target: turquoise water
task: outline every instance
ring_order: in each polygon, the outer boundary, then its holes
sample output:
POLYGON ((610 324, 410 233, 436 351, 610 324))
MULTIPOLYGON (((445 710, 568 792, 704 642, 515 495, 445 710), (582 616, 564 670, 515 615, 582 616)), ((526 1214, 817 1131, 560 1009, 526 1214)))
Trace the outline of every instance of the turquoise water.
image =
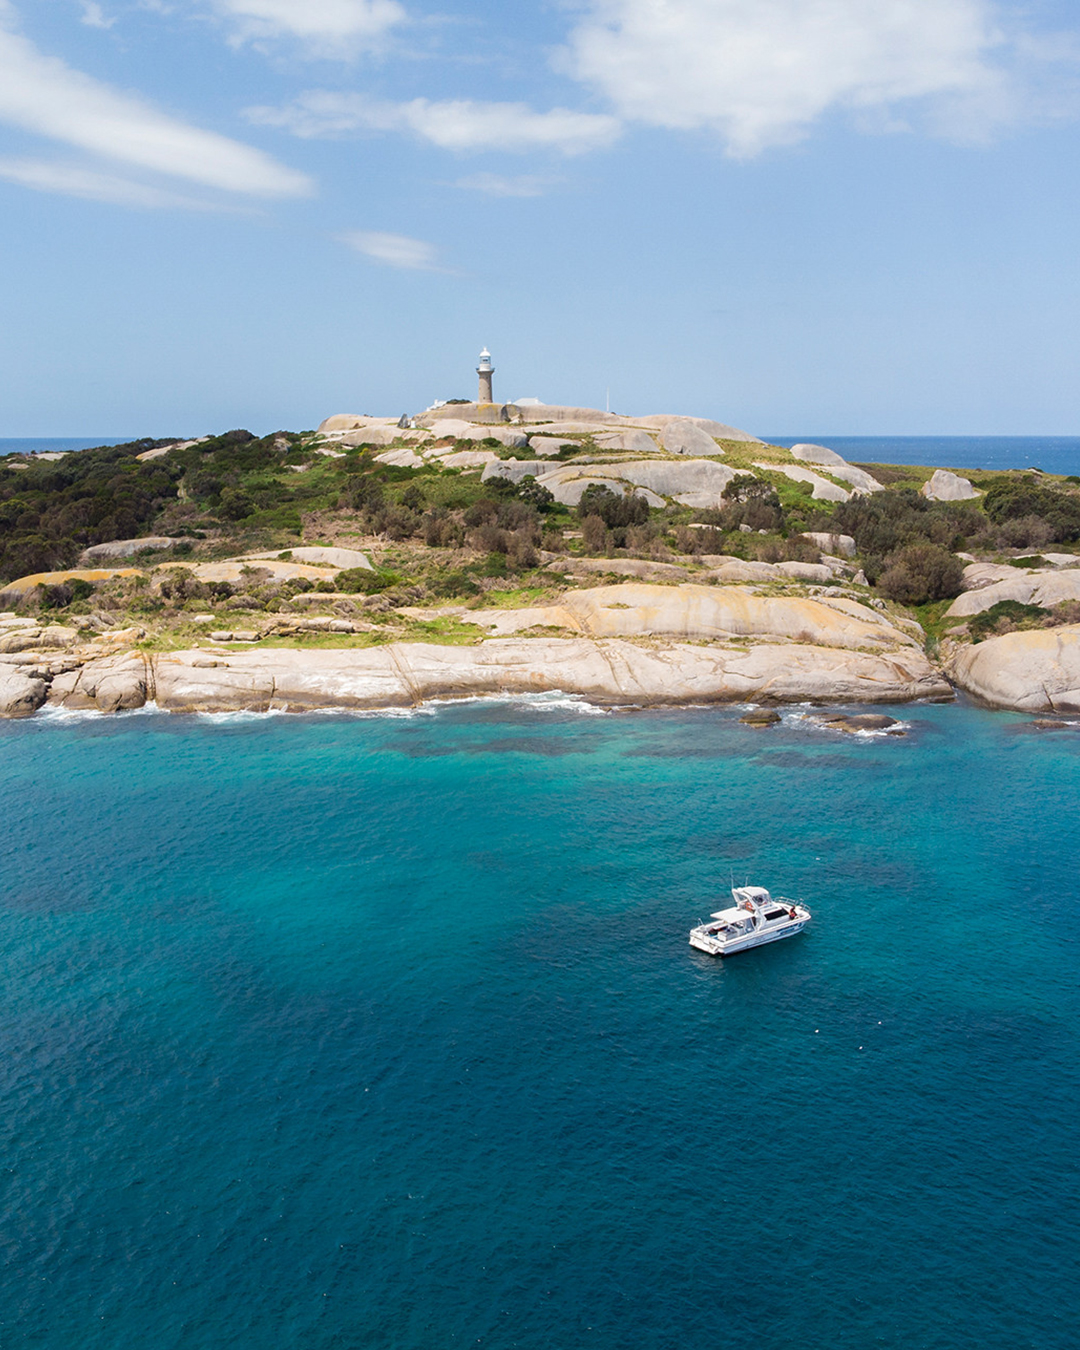
POLYGON ((675 1350, 899 1347, 1062 1350, 1077 1340, 1080 1038, 1077 848, 1080 730, 1033 734, 1020 718, 952 705, 906 708, 907 738, 852 738, 814 729, 789 710, 782 727, 751 732, 730 709, 591 715, 557 700, 463 705, 409 717, 45 718, 0 725, 0 916, 5 988, 0 1086, 0 1345, 48 1350, 332 1350, 469 1346, 675 1350), (691 952, 685 934, 721 898, 731 872, 807 901, 816 918, 804 936, 720 963, 691 952))

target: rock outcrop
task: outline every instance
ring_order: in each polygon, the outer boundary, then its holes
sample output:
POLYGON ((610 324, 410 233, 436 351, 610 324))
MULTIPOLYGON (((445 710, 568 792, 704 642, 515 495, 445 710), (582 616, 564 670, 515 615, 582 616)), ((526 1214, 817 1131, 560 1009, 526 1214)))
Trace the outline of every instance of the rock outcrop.
POLYGON ((669 496, 677 503, 698 509, 713 509, 721 506, 723 490, 736 475, 733 469, 710 460, 693 459, 682 461, 637 461, 617 466, 618 475, 630 482, 664 496, 669 496))
MULTIPOLYGON (((564 505, 577 506, 587 488, 594 485, 600 485, 618 493, 622 493, 632 481, 618 471, 618 466, 605 465, 601 466, 569 466, 545 472, 536 481, 553 493, 555 500, 564 505)), ((663 498, 645 489, 639 492, 652 507, 664 506, 663 498)))
POLYGON ((78 630, 60 625, 41 625, 32 623, 5 624, 0 629, 0 654, 22 653, 28 651, 62 650, 72 645, 78 639, 78 630))
POLYGON ((811 720, 829 729, 849 734, 885 733, 891 735, 905 735, 904 731, 896 719, 882 714, 848 714, 839 712, 812 715, 811 720))
POLYGON ((916 640, 889 621, 883 613, 850 601, 841 607, 816 599, 782 596, 760 596, 740 587, 694 585, 664 586, 628 583, 568 592, 554 605, 506 610, 474 611, 472 621, 503 637, 536 628, 557 628, 598 638, 659 636, 693 639, 730 640, 744 637, 771 638, 825 647, 871 650, 915 649, 925 662, 916 640))
POLYGON ((561 690, 608 704, 672 704, 753 699, 760 702, 832 700, 881 702, 947 696, 949 687, 930 669, 921 653, 913 650, 885 655, 810 647, 798 644, 728 647, 681 644, 646 646, 619 640, 599 642, 586 638, 493 640, 469 648, 411 644, 339 651, 269 650, 228 654, 211 665, 204 653, 179 653, 153 658, 157 705, 174 712, 204 712, 407 707, 432 698, 561 690))
POLYGON ((838 453, 827 447, 811 443, 797 443, 790 448, 790 452, 794 458, 804 462, 814 463, 825 466, 844 466, 848 463, 838 453))
POLYGON ((120 568, 118 569, 76 569, 30 574, 5 584, 0 594, 0 605, 17 603, 37 587, 59 585, 76 580, 82 580, 96 585, 118 576, 125 577, 141 575, 140 568, 120 568))
POLYGON ((527 447, 528 438, 523 432, 508 427, 494 426, 471 426, 462 422, 435 422, 431 429, 437 438, 452 436, 457 440, 477 441, 494 440, 508 448, 518 449, 527 447))
POLYGON ((401 438, 401 430, 395 425, 372 425, 358 431, 350 431, 334 438, 338 444, 348 447, 358 448, 362 446, 383 447, 392 445, 401 438))
POLYGON ((708 432, 688 418, 677 418, 666 423, 661 427, 659 439, 662 446, 668 453, 683 456, 710 456, 722 453, 722 449, 708 432))
POLYGON ((933 501, 960 501, 974 499, 980 495, 968 479, 943 469, 938 469, 921 489, 922 495, 933 501))
POLYGON ((628 429, 624 431, 596 434, 595 439, 597 445, 604 449, 637 453, 655 453, 658 448, 656 441, 646 432, 642 430, 628 429))
POLYGON ((558 558, 547 564, 547 570, 566 576, 617 575, 655 581, 670 581, 683 582, 691 580, 691 574, 687 567, 644 559, 618 558, 580 558, 567 556, 558 558))
POLYGON ((311 581, 327 580, 335 577, 339 569, 335 566, 319 566, 303 562, 279 559, 271 557, 229 559, 218 562, 166 562, 156 571, 155 576, 175 570, 187 570, 202 582, 236 582, 253 573, 263 573, 265 578, 281 582, 302 578, 311 581))
POLYGON ((1023 574, 1023 570, 1019 570, 1007 564, 1001 564, 973 561, 964 566, 962 587, 965 592, 984 589, 1001 581, 1012 581, 1023 574))
POLYGON ((77 670, 55 676, 48 694, 50 703, 72 709, 94 709, 106 713, 141 708, 154 697, 150 661, 140 653, 127 652, 118 655, 91 661, 77 670))
POLYGON ((550 490, 560 503, 576 506, 586 486, 592 483, 603 483, 617 491, 627 482, 643 490, 651 506, 663 505, 663 496, 669 496, 677 503, 699 509, 717 508, 721 503, 723 490, 735 476, 735 470, 710 460, 642 460, 605 464, 568 464, 555 469, 545 466, 536 480, 550 490))
POLYGON ((87 564, 107 559, 131 556, 143 552, 168 549, 181 542, 180 538, 160 536, 147 536, 139 539, 117 540, 90 546, 81 553, 79 561, 87 564))
POLYGON ((791 455, 807 464, 818 464, 841 482, 848 483, 859 493, 880 493, 883 485, 863 468, 858 468, 826 445, 816 445, 804 443, 791 446, 791 455))
POLYGON ((814 499, 845 503, 852 495, 846 490, 807 469, 785 464, 755 462, 755 467, 762 470, 778 472, 795 481, 809 483, 812 487, 812 495, 814 499))
POLYGON ((396 427, 398 419, 385 417, 373 417, 365 415, 334 415, 326 419, 318 426, 317 431, 319 435, 327 435, 374 427, 396 427))
POLYGON ((11 665, 0 663, 0 718, 17 718, 31 715, 45 702, 48 685, 40 672, 31 667, 11 665))
POLYGON ((946 660, 946 667, 953 681, 961 688, 993 706, 1029 712, 1080 712, 1080 624, 1054 628, 1014 632, 972 645, 955 648, 946 660))
MULTIPOLYGON (((662 429, 673 423, 692 423, 712 439, 753 444, 762 444, 761 439, 738 428, 706 418, 688 416, 673 414, 652 414, 632 420, 638 425, 662 429)), ((719 446, 710 453, 722 453, 719 446)))
MULTIPOLYGON (((1024 604, 1032 604, 1050 608, 1065 601, 1080 600, 1080 569, 1040 569, 1029 571, 1007 568, 1013 575, 976 589, 965 591, 954 600, 947 613, 947 618, 965 618, 987 610, 1000 601, 1011 600, 1024 604)), ((970 571, 970 567, 965 569, 965 575, 970 571)))
POLYGON ((485 466, 481 477, 482 481, 488 481, 495 477, 504 478, 515 484, 521 483, 526 476, 536 477, 552 471, 551 465, 542 461, 510 460, 495 460, 485 466))
POLYGON ((849 484, 859 493, 869 493, 882 490, 883 485, 864 470, 850 464, 835 452, 828 448, 810 443, 802 443, 791 447, 791 453, 793 457, 804 462, 814 463, 823 467, 834 477, 849 484))
POLYGON ((811 540, 820 549, 824 552, 847 558, 853 558, 856 553, 856 543, 854 537, 844 534, 836 534, 820 532, 806 532, 805 537, 811 540))
POLYGON ((376 461, 399 467, 419 468, 423 466, 424 460, 409 445, 385 451, 374 457, 376 461))
MULTIPOLYGON (((324 567, 347 569, 359 568, 369 570, 374 570, 368 556, 361 551, 342 547, 318 546, 301 546, 288 550, 293 561, 324 567)), ((277 560, 278 554, 265 553, 248 555, 253 560, 277 560)))
POLYGON ((529 436, 529 449, 537 455, 550 458, 556 457, 565 449, 575 447, 577 443, 564 437, 558 437, 546 435, 534 434, 529 436))

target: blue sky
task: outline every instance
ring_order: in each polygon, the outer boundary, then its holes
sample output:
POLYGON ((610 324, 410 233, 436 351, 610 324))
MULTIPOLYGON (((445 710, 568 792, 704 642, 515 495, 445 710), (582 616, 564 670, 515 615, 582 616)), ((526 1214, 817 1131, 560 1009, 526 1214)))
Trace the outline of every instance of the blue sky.
POLYGON ((1008 6, 985 0, 587 0, 477 5, 400 0, 0 0, 0 436, 199 433, 231 426, 303 428, 336 411, 394 414, 473 393, 478 349, 493 350, 497 398, 533 396, 634 412, 686 411, 772 434, 1080 434, 1080 191, 1080 15, 1064 0, 1008 6))

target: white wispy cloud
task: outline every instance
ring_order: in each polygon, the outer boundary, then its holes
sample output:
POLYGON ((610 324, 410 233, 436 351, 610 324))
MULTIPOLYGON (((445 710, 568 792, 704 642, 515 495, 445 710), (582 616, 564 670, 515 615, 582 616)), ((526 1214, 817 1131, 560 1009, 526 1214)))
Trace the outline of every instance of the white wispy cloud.
POLYGON ((116 18, 106 16, 101 5, 94 0, 83 0, 81 21, 84 25, 106 30, 112 28, 116 22, 116 18))
POLYGON ((344 232, 337 236, 340 241, 375 262, 401 269, 430 271, 439 270, 437 249, 428 242, 392 233, 360 231, 344 232))
POLYGON ((197 128, 163 112, 133 94, 122 93, 44 53, 14 29, 12 7, 0 0, 0 120, 30 131, 124 163, 231 192, 269 198, 305 195, 313 189, 310 179, 256 149, 216 133, 197 128))
POLYGON ((559 67, 606 96, 619 116, 662 128, 711 130, 721 137, 733 155, 745 158, 769 146, 797 141, 830 108, 863 112, 922 102, 960 123, 990 123, 1013 114, 1007 80, 992 59, 1005 40, 989 0, 596 0, 591 1, 589 14, 574 27, 559 67))
POLYGON ((221 208, 209 203, 177 193, 76 165, 30 158, 0 158, 0 179, 36 190, 131 207, 158 209, 216 210, 221 208))
POLYGON ((233 23, 235 38, 239 41, 290 37, 298 39, 319 56, 349 59, 360 49, 379 44, 392 28, 404 22, 406 13, 402 5, 395 0, 213 0, 214 10, 233 23))
POLYGON ((551 185, 560 180, 540 175, 515 175, 509 176, 486 172, 481 172, 460 178, 455 182, 455 186, 462 189, 481 192, 489 196, 515 198, 530 198, 542 196, 551 185))
POLYGON ((430 101, 421 97, 407 102, 380 101, 357 93, 339 93, 315 90, 303 94, 283 107, 252 107, 245 114, 253 123, 279 127, 305 138, 341 136, 357 132, 394 132, 410 134, 441 148, 456 151, 489 150, 520 151, 547 149, 573 155, 610 144, 620 132, 620 121, 609 115, 576 112, 562 107, 539 113, 522 103, 488 102, 465 100, 430 101))

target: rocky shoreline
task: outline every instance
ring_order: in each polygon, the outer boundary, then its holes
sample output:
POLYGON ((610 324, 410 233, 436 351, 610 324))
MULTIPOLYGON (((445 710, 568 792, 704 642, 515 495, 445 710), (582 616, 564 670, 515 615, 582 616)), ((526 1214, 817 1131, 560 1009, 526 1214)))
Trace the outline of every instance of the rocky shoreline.
POLYGON ((950 687, 917 652, 902 656, 844 652, 794 644, 782 647, 763 645, 742 651, 731 647, 672 644, 645 647, 621 640, 561 639, 493 639, 469 648, 411 643, 339 651, 277 649, 212 653, 203 649, 154 655, 132 652, 102 658, 48 680, 38 667, 13 667, 0 678, 0 700, 7 699, 9 716, 27 715, 43 705, 110 712, 153 704, 168 712, 309 711, 318 709, 369 710, 414 707, 432 699, 555 692, 580 695, 600 705, 645 706, 716 702, 893 702, 950 697, 950 687))
MULTIPOLYGON (((15 574, 0 594, 0 718, 30 716, 44 706, 110 712, 147 706, 178 712, 403 708, 434 699, 563 691, 606 705, 893 703, 968 694, 993 707, 1053 715, 1080 712, 1080 552, 1045 552, 1048 542, 1080 542, 1080 478, 1053 483, 1036 469, 1010 476, 852 463, 821 445, 770 446, 748 433, 705 419, 660 415, 632 418, 573 407, 440 405, 414 419, 332 416, 315 432, 256 438, 243 430, 192 442, 121 446, 131 478, 161 498, 145 521, 158 532, 90 544, 68 570, 15 574), (287 540, 285 517, 248 527, 290 501, 298 511, 287 540)), ((70 459, 72 483, 55 483, 28 461, 13 465, 7 497, 47 504, 56 538, 116 489, 114 456, 90 450, 70 459)), ((36 533, 15 550, 19 557, 43 555, 36 533)), ((33 512, 24 502, 10 518, 29 530, 33 512)))
POLYGON ((210 643, 175 652, 140 651, 138 629, 106 633, 81 644, 76 629, 37 624, 14 615, 0 617, 0 717, 30 716, 44 706, 112 712, 153 705, 163 711, 200 713, 401 709, 438 699, 559 692, 581 696, 599 705, 648 706, 717 703, 867 704, 950 699, 958 688, 995 707, 1051 714, 1080 712, 1080 625, 1008 634, 973 645, 947 644, 942 668, 930 660, 910 625, 844 596, 762 596, 745 587, 658 586, 635 583, 571 592, 556 607, 472 612, 474 623, 497 634, 466 646, 410 641, 328 649, 210 643))

